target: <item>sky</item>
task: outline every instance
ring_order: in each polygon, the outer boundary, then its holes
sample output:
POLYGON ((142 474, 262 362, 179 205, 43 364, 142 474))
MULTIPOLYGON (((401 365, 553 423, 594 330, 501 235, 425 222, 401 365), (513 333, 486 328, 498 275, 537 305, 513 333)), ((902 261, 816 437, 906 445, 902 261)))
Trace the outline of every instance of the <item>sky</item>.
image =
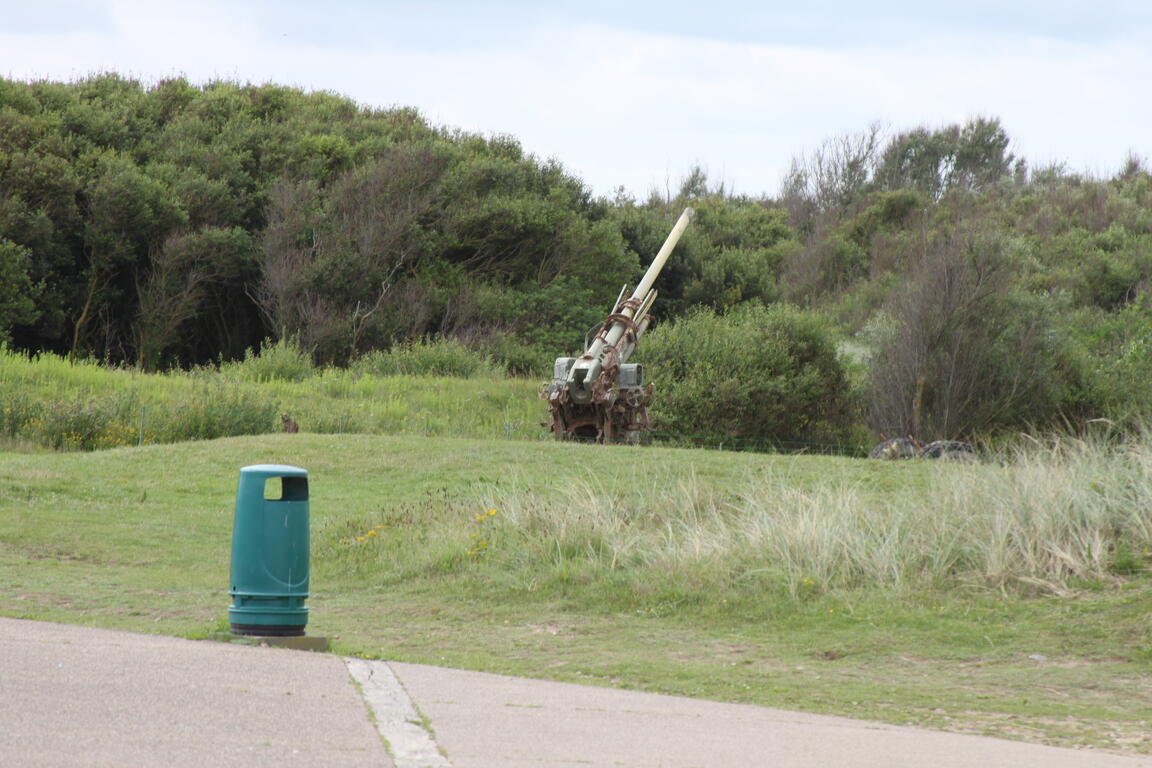
POLYGON ((750 195, 775 194, 793 157, 810 152, 830 138, 858 133, 877 122, 888 136, 920 126, 935 128, 981 116, 998 118, 1013 140, 1010 150, 1034 167, 1063 163, 1069 170, 1103 177, 1115 173, 1129 155, 1152 157, 1152 4, 1142 0, 956 0, 947 4, 918 0, 749 2, 620 0, 465 2, 461 0, 196 0, 0 0, 0 76, 68 81, 111 70, 150 83, 182 74, 197 84, 217 79, 288 85, 340 93, 367 107, 414 106, 431 122, 473 132, 512 135, 533 155, 556 159, 601 196, 621 188, 636 197, 670 189, 695 165, 732 191, 750 195))

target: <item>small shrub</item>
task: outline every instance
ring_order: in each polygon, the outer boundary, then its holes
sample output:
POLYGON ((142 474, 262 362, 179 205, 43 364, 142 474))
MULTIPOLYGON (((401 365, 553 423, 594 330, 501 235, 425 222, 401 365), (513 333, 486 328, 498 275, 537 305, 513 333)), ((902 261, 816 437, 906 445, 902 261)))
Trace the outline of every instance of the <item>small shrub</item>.
POLYGON ((45 446, 61 450, 91 450, 128 444, 135 430, 131 427, 138 412, 137 398, 134 393, 115 394, 97 398, 83 390, 68 397, 63 397, 25 410, 25 419, 15 434, 45 446))
POLYGON ((355 373, 383 376, 395 375, 456 377, 460 378, 499 377, 505 375, 506 369, 489 356, 473 350, 456 340, 441 338, 401 344, 387 351, 373 351, 355 361, 351 367, 355 373))
POLYGON ((248 350, 243 361, 221 364, 221 371, 239 381, 267 382, 276 380, 285 381, 303 381, 312 377, 316 371, 309 356, 292 340, 282 339, 276 342, 265 340, 258 351, 248 350))
POLYGON ((483 343, 484 348, 495 364, 506 370, 509 375, 518 376, 543 376, 549 370, 554 359, 560 356, 565 348, 558 347, 551 349, 544 348, 539 344, 530 344, 511 334, 497 333, 488 337, 483 343))
POLYGON ((1134 575, 1144 570, 1148 556, 1147 552, 1141 553, 1138 549, 1134 549, 1126 540, 1119 540, 1115 544, 1110 565, 1111 573, 1119 575, 1134 575))
POLYGON ((259 392, 246 390, 220 381, 206 381, 200 389, 188 400, 173 405, 148 409, 145 418, 145 441, 163 443, 268 433, 277 427, 280 410, 278 401, 271 401, 259 392))

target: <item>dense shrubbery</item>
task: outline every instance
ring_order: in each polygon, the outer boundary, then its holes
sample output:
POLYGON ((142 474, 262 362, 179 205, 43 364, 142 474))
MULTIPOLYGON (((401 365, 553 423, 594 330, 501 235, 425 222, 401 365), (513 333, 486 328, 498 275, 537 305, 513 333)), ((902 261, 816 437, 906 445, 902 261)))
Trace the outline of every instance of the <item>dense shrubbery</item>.
POLYGON ((646 337, 636 360, 644 363, 658 396, 650 414, 656 431, 700 439, 728 440, 731 445, 763 445, 773 442, 836 443, 853 439, 857 418, 847 375, 837 356, 832 333, 817 316, 781 304, 766 308, 753 304, 738 308, 723 316, 703 307, 659 328, 646 337))
POLYGON ((960 227, 928 244, 923 253, 912 260, 901 290, 892 294, 873 328, 868 398, 872 426, 889 434, 929 437, 978 435, 1002 429, 1054 423, 1060 416, 1071 421, 1094 408, 1084 389, 1087 374, 1075 344, 1059 329, 1059 297, 1022 291, 1011 276, 1016 266, 999 233, 960 227))
POLYGON ((1095 308, 1082 309, 1068 318, 1068 334, 1083 350, 1083 363, 1088 370, 1085 377, 1094 402, 1099 403, 1097 415, 1108 419, 1120 428, 1128 430, 1140 427, 1152 412, 1152 389, 1147 385, 1152 379, 1152 311, 1148 304, 1148 297, 1144 296, 1140 301, 1132 302, 1117 311, 1106 311, 1095 308))
MULTIPOLYGON (((333 94, 223 82, 196 86, 179 77, 149 86, 109 73, 70 83, 0 81, 0 341, 29 352, 47 351, 145 370, 219 365, 236 380, 305 381, 320 367, 353 365, 361 370, 543 376, 553 358, 578 351, 585 331, 603 319, 622 283, 636 281, 685 204, 698 214, 658 280, 657 329, 712 323, 718 339, 776 301, 801 307, 762 315, 818 326, 804 311, 836 319, 837 342, 851 346, 867 371, 854 378, 872 432, 960 439, 1023 426, 1074 426, 1100 416, 1128 425, 1152 411, 1142 384, 1151 370, 1152 176, 1135 156, 1112 179, 1089 179, 1057 167, 1033 169, 1009 152, 1009 136, 996 119, 904 131, 886 139, 879 127, 829 140, 794 161, 778 199, 734 196, 696 169, 666 196, 598 198, 558 164, 527 155, 511 136, 483 137, 432 126, 412 109, 370 110, 333 94)), ((663 423, 718 439, 753 429, 759 434, 825 440, 848 434, 843 401, 832 398, 824 415, 803 413, 791 426, 778 421, 803 363, 779 359, 777 390, 758 394, 764 414, 740 410, 703 417, 695 400, 677 395, 655 408, 663 423)), ((702 392, 735 406, 743 396, 738 358, 691 374, 702 392)), ((669 369, 691 364, 661 353, 669 369)))
POLYGON ((144 405, 137 389, 100 387, 96 390, 55 387, 51 392, 38 391, 35 387, 14 385, 9 381, 0 395, 0 437, 63 450, 93 450, 149 443, 161 443, 267 433, 277 427, 278 404, 260 393, 223 380, 201 376, 178 400, 162 406, 144 405))
POLYGON ((52 351, 151 369, 241 358, 267 338, 294 338, 318 364, 343 363, 366 352, 438 334, 480 340, 521 323, 506 310, 522 294, 546 289, 559 279, 572 281, 602 307, 637 267, 605 205, 556 164, 525 155, 514 138, 487 138, 433 128, 411 109, 369 110, 332 94, 222 82, 197 87, 180 78, 149 86, 109 73, 70 84, 0 81, 0 339, 10 335, 17 348, 52 351))
POLYGON ((1033 171, 1007 152, 1008 137, 996 120, 976 119, 965 125, 902 133, 884 145, 874 129, 859 136, 832 140, 795 164, 782 200, 803 241, 783 266, 784 295, 829 311, 866 354, 869 426, 876 432, 914 436, 922 440, 976 436, 1011 428, 1077 428, 1096 416, 1130 423, 1134 414, 1148 414, 1148 400, 1136 391, 1141 370, 1149 366, 1142 340, 1149 315, 1145 296, 1152 281, 1152 177, 1135 157, 1111 180, 1087 179, 1057 167, 1033 171))

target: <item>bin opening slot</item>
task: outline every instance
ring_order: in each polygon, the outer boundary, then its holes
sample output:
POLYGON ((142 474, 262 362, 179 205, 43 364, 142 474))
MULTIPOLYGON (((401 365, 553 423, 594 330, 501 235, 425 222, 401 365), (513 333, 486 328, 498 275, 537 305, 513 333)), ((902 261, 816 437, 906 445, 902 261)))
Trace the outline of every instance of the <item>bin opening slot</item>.
POLYGON ((304 501, 308 499, 308 479, 304 477, 271 477, 266 479, 264 487, 264 501, 304 501))

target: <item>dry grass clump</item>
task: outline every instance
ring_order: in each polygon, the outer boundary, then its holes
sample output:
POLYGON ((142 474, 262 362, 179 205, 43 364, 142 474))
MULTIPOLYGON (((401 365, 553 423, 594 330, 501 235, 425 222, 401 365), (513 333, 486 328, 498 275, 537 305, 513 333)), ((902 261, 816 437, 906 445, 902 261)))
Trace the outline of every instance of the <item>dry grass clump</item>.
POLYGON ((834 476, 813 481, 778 468, 746 476, 736 487, 722 488, 694 475, 639 478, 586 479, 565 490, 492 489, 476 501, 478 507, 500 509, 501 527, 490 555, 502 559, 500 567, 533 572, 535 582, 550 570, 578 568, 588 579, 627 574, 634 588, 655 590, 673 583, 703 589, 784 589, 793 596, 838 589, 972 586, 1059 593, 1081 582, 1108 582, 1145 567, 1152 544, 1152 443, 1145 437, 1120 446, 1066 439, 1004 455, 997 462, 937 465, 924 481, 886 492, 842 483, 834 476))

